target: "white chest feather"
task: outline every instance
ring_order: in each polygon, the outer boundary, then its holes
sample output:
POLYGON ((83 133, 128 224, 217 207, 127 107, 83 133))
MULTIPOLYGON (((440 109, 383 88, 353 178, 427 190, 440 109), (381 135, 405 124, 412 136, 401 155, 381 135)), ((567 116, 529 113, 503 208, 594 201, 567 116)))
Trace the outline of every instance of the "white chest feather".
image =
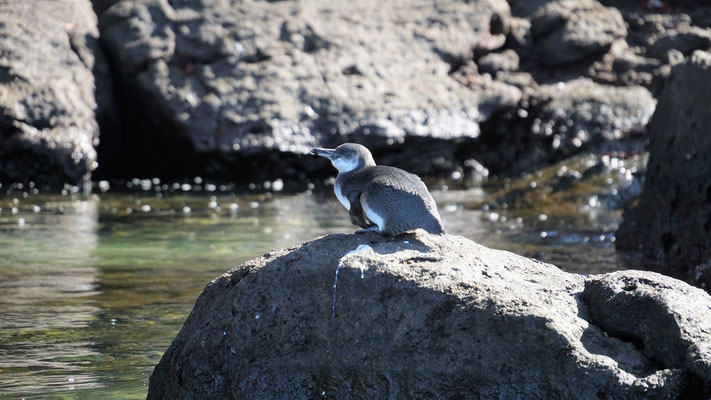
POLYGON ((367 219, 374 224, 378 226, 378 230, 382 232, 385 224, 384 218, 373 210, 367 203, 362 204, 364 213, 367 219))
POLYGON ((350 203, 346 197, 345 197, 341 191, 339 186, 335 186, 334 189, 336 196, 340 203, 349 211, 350 211, 350 203))

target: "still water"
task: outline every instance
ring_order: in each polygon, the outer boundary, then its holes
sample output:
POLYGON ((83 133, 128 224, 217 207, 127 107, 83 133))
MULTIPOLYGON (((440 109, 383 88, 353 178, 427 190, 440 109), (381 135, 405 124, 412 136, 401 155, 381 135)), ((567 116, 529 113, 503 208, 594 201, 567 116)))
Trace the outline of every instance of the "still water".
MULTIPOLYGON (((275 248, 296 244, 325 234, 354 232, 346 212, 331 193, 269 193, 189 192, 160 197, 151 192, 50 195, 12 193, 0 199, 0 398, 145 398, 150 372, 179 330, 203 287, 213 278, 251 258, 275 248)), ((586 197, 567 208, 546 210, 541 206, 521 205, 495 209, 490 204, 496 189, 434 190, 445 226, 451 234, 461 235, 491 247, 505 249, 553 263, 571 272, 596 273, 624 268, 627 261, 614 251, 614 231, 621 217, 620 210, 598 207, 586 197)))

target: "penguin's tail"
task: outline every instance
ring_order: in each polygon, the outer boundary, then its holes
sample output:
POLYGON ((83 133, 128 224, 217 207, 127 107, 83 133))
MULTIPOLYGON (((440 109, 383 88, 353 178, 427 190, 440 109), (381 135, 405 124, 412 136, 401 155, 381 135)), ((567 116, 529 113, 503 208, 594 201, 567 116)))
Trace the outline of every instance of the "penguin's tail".
POLYGON ((432 234, 439 235, 445 235, 447 234, 445 229, 441 223, 436 223, 433 227, 429 227, 425 230, 430 233, 432 234))

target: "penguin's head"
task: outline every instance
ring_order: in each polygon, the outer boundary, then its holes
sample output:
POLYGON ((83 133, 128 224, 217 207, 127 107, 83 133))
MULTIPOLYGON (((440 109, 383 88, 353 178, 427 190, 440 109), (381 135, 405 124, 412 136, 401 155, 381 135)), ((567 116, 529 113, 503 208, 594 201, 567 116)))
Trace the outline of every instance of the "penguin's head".
POLYGON ((351 143, 345 143, 334 149, 315 148, 310 151, 316 155, 327 158, 331 161, 332 165, 341 173, 345 173, 367 166, 374 166, 375 163, 370 152, 366 147, 359 144, 351 143))

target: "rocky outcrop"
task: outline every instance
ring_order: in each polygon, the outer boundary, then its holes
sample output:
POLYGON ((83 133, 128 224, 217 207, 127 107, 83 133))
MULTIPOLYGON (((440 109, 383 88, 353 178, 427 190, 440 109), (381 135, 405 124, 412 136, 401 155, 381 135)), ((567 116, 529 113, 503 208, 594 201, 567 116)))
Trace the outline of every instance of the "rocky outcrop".
POLYGON ((708 386, 711 381, 711 304, 706 293, 676 280, 667 278, 655 273, 636 271, 623 271, 593 277, 586 280, 583 295, 590 307, 593 322, 612 335, 634 341, 639 349, 652 360, 656 360, 666 366, 685 369, 708 386))
POLYGON ((658 93, 671 68, 694 50, 710 47, 711 29, 703 24, 702 11, 659 9, 634 2, 605 2, 606 8, 596 1, 539 0, 531 1, 509 0, 512 15, 505 45, 475 60, 459 73, 465 74, 471 71, 517 87, 523 91, 522 99, 514 108, 499 110, 481 124, 482 135, 475 144, 466 143, 460 147, 458 154, 477 160, 493 174, 508 176, 536 170, 540 167, 583 152, 602 154, 636 154, 644 150, 645 127, 655 107, 654 95, 658 93))
POLYGON ((148 398, 495 398, 658 399, 699 398, 710 395, 709 355, 711 297, 699 289, 654 273, 624 272, 587 278, 563 272, 554 266, 504 252, 483 247, 461 237, 435 236, 420 232, 391 240, 375 234, 327 236, 299 246, 265 254, 212 281, 204 290, 183 327, 151 376, 148 398))
MULTIPOLYGON (((581 152, 609 152, 626 148, 622 143, 610 144, 628 139, 634 132, 643 130, 655 109, 656 101, 647 89, 640 87, 618 87, 598 84, 588 79, 580 79, 539 86, 537 90, 526 97, 525 108, 498 113, 483 124, 483 133, 477 146, 472 152, 476 154, 475 158, 496 174, 506 173, 517 174, 530 171, 541 166, 562 160, 581 152)), ((636 148, 641 148, 644 142, 638 142, 636 148)))
MULTIPOLYGON (((160 150, 163 156, 150 149, 152 159, 159 158, 162 170, 180 169, 189 158, 197 168, 234 179, 245 179, 238 169, 256 155, 280 154, 258 170, 261 174, 292 173, 295 164, 308 171, 307 162, 300 165, 296 158, 317 144, 332 145, 357 139, 373 149, 403 142, 407 137, 426 138, 433 142, 474 138, 479 134, 478 122, 485 118, 480 104, 509 108, 520 99, 520 90, 504 85, 484 85, 482 91, 472 92, 447 76, 454 62, 477 51, 485 52, 502 45, 509 12, 506 2, 491 0, 473 2, 450 0, 425 6, 404 1, 372 3, 342 1, 229 3, 215 0, 175 2, 152 0, 143 2, 119 2, 103 13, 99 27, 109 50, 133 118, 143 120, 135 135, 111 140, 141 152, 141 143, 173 143, 160 150)), ((107 162, 121 168, 123 150, 107 162)), ((146 162, 139 153, 126 164, 146 162)))
POLYGON ((657 94, 672 66, 694 50, 711 48, 711 30, 706 23, 705 8, 699 7, 673 9, 656 7, 654 2, 607 1, 604 7, 594 0, 577 1, 561 0, 509 0, 513 16, 510 22, 511 27, 504 48, 515 49, 521 59, 521 70, 532 74, 539 83, 550 81, 565 81, 582 77, 589 77, 597 82, 618 85, 641 85, 657 94))
POLYGON ((30 2, 14 1, 0 3, 0 50, 3 55, 0 59, 0 182, 33 182, 39 186, 61 187, 64 183, 82 187, 87 183, 92 170, 96 168, 96 152, 94 147, 98 142, 98 128, 95 115, 94 79, 92 73, 95 63, 94 51, 98 34, 95 15, 88 0, 60 0, 48 2, 30 2))
MULTIPOLYGON (((654 107, 653 95, 638 86, 656 90, 670 64, 703 42, 707 28, 692 26, 688 17, 666 18, 647 44, 641 40, 657 14, 606 7, 595 1, 445 1, 425 7, 404 2, 386 3, 376 6, 347 2, 269 2, 231 5, 217 0, 175 2, 152 0, 144 2, 118 2, 101 14, 101 35, 110 53, 121 92, 118 97, 128 124, 123 135, 102 137, 102 168, 128 174, 182 175, 197 171, 218 178, 259 181, 278 177, 290 180, 329 174, 327 164, 300 158, 312 145, 331 147, 345 141, 361 142, 370 148, 378 161, 429 176, 467 176, 478 173, 469 166, 479 164, 500 175, 529 171, 643 127, 654 107), (693 36, 693 42, 673 39, 674 32, 693 36), (626 26, 633 20, 638 21, 631 32, 626 26)), ((97 2, 102 10, 108 2, 97 2)))
POLYGON ((81 184, 100 161, 95 178, 157 177, 178 178, 197 175, 229 181, 256 183, 279 178, 289 183, 325 178, 331 174, 329 164, 302 157, 312 145, 331 147, 346 141, 364 143, 380 163, 395 165, 425 176, 480 178, 484 169, 502 177, 528 172, 582 152, 640 152, 639 140, 634 147, 617 144, 629 133, 639 134, 672 67, 694 51, 711 47, 711 17, 706 7, 657 8, 656 2, 541 0, 444 0, 425 6, 401 0, 379 4, 343 1, 270 1, 251 3, 204 0, 91 1, 100 25, 86 0, 66 2, 62 0, 35 7, 14 2, 3 5, 3 52, 0 132, 4 140, 0 148, 0 180, 81 184), (111 69, 104 64, 95 42, 98 29, 111 69), (102 133, 97 150, 97 121, 102 133))
POLYGON ((661 95, 657 109, 649 125, 649 132, 651 137, 649 163, 643 190, 637 205, 625 212, 623 222, 617 233, 616 246, 621 249, 639 250, 655 259, 668 271, 707 289, 711 288, 711 179, 711 122, 709 118, 711 99, 711 53, 696 51, 689 61, 674 68, 670 81, 661 95))
POLYGON ((556 66, 569 64, 580 61, 591 56, 603 54, 607 52, 615 41, 624 38, 627 33, 625 23, 619 11, 613 8, 604 7, 595 0, 575 1, 550 1, 540 6, 531 16, 531 39, 534 44, 535 55, 543 65, 556 66))

